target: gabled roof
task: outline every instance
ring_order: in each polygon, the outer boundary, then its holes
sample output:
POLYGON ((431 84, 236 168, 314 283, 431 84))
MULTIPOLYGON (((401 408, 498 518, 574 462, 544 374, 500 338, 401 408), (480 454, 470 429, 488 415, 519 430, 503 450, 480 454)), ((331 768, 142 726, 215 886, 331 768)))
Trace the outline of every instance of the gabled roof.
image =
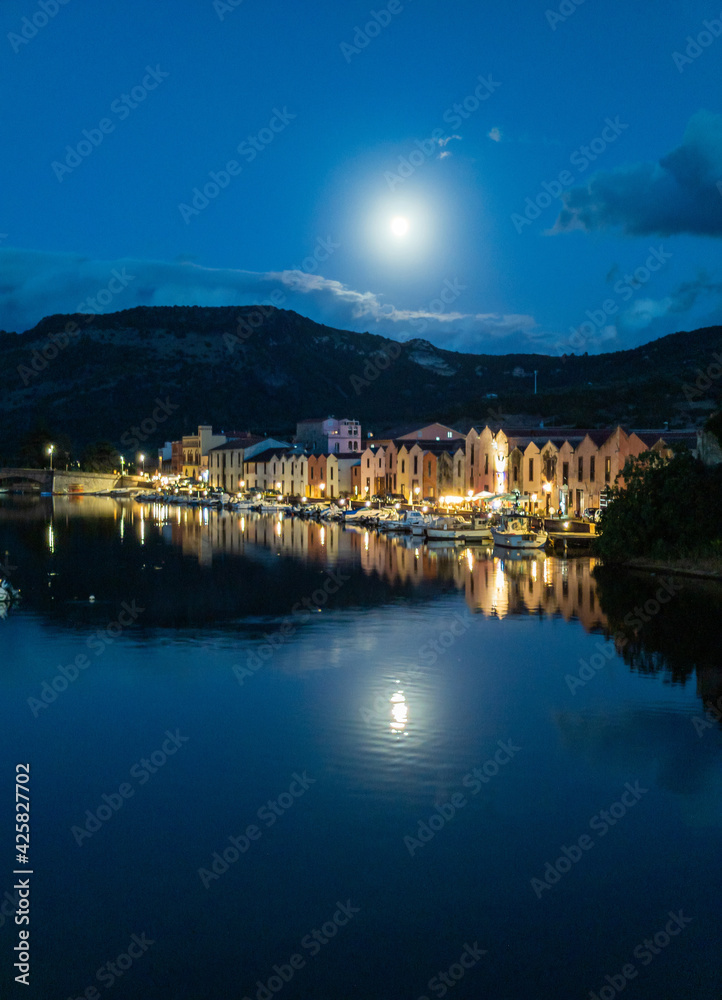
POLYGON ((248 435, 240 438, 231 439, 222 444, 209 449, 209 453, 226 450, 246 449, 264 440, 261 436, 248 435))

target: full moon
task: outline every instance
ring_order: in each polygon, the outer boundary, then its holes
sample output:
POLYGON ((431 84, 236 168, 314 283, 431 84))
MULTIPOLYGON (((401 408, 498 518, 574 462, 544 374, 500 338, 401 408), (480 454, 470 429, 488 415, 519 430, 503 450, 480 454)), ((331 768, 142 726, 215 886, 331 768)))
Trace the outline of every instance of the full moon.
POLYGON ((392 218, 391 229, 394 235, 398 237, 402 237, 408 232, 409 226, 409 222, 407 218, 399 216, 392 218))

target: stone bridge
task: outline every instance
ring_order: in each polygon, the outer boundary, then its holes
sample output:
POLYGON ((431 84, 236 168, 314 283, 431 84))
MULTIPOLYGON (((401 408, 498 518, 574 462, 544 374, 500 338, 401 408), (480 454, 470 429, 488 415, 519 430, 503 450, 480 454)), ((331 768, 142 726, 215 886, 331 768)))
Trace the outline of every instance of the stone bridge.
POLYGON ((95 473, 42 469, 0 468, 0 489, 8 489, 28 487, 37 487, 42 492, 65 493, 75 493, 92 492, 112 488, 120 485, 121 477, 115 474, 95 473))

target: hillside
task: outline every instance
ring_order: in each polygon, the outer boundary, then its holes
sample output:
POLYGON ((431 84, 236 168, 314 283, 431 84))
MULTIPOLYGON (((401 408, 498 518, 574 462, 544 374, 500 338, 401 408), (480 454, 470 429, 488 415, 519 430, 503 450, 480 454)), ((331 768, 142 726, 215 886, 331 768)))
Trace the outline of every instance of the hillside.
POLYGON ((722 327, 674 334, 633 350, 593 356, 481 355, 444 351, 420 339, 400 344, 374 334, 358 334, 322 326, 293 312, 266 307, 141 307, 103 316, 50 316, 24 334, 0 333, 0 413, 4 462, 14 458, 21 436, 38 425, 69 436, 75 446, 105 438, 119 445, 123 433, 152 414, 158 396, 176 408, 148 441, 146 449, 190 431, 199 423, 212 423, 216 429, 288 433, 302 417, 332 414, 357 418, 378 433, 389 425, 433 419, 498 423, 506 412, 573 425, 602 426, 617 421, 638 427, 687 424, 704 419, 721 399, 719 376, 690 403, 683 388, 716 363, 713 353, 722 351, 722 327), (69 339, 62 332, 70 321, 78 324, 79 332, 69 339), (538 394, 533 396, 533 370, 537 370, 538 394))

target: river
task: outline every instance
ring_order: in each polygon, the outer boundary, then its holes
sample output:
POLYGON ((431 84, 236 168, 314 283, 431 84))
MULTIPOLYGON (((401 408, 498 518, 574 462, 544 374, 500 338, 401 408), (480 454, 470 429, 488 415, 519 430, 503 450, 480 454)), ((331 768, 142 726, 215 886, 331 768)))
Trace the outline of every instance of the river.
POLYGON ((514 555, 491 547, 423 546, 412 539, 282 517, 166 507, 102 498, 5 497, 0 503, 0 556, 23 597, 0 619, 4 862, 0 875, 0 947, 4 982, 12 986, 17 935, 12 829, 16 764, 30 764, 30 990, 17 996, 148 998, 313 998, 335 1000, 442 997, 522 1000, 627 997, 638 1000, 717 1000, 722 994, 719 865, 722 836, 722 668, 719 657, 722 590, 717 585, 605 571, 589 556, 514 555))

